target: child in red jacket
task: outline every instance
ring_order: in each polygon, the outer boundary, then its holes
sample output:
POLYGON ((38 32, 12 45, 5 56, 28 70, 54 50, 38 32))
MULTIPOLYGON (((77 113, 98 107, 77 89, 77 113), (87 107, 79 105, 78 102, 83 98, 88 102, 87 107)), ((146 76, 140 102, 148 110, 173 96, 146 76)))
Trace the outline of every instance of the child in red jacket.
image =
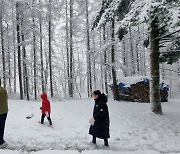
POLYGON ((52 126, 52 122, 50 116, 51 111, 50 102, 47 97, 47 94, 45 93, 44 92, 41 96, 42 101, 42 105, 41 110, 42 110, 41 123, 42 125, 44 122, 44 120, 45 116, 46 116, 49 122, 49 125, 52 126))

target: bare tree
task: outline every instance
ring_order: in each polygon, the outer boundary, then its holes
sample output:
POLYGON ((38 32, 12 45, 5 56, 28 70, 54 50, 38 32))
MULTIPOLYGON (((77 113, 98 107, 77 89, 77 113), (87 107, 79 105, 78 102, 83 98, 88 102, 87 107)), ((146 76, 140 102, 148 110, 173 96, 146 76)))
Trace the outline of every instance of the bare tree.
POLYGON ((49 5, 48 6, 49 12, 48 27, 49 42, 49 67, 50 81, 50 87, 51 97, 55 96, 54 95, 53 90, 53 86, 52 71, 52 26, 51 28, 52 24, 52 18, 51 20, 52 12, 51 14, 52 10, 51 6, 52 4, 52 0, 49 0, 49 5))
POLYGON ((86 0, 86 29, 87 45, 87 81, 88 93, 88 97, 90 97, 92 92, 92 79, 91 64, 91 54, 90 45, 90 41, 89 26, 89 17, 88 4, 88 0, 86 0))
POLYGON ((67 74, 68 82, 68 86, 69 96, 71 92, 70 91, 70 68, 69 53, 69 32, 68 17, 68 0, 66 0, 66 49, 67 63, 67 74))
POLYGON ((114 46, 115 40, 115 20, 113 17, 111 20, 111 31, 112 29, 111 35, 111 39, 112 43, 111 48, 111 53, 112 67, 112 71, 113 85, 113 90, 114 100, 118 100, 119 98, 118 88, 117 81, 115 66, 115 61, 116 63, 115 58, 115 44, 114 46))
POLYGON ((42 26, 42 22, 41 7, 41 0, 39 0, 39 11, 40 9, 39 16, 39 27, 40 39, 39 37, 40 41, 39 39, 40 45, 40 57, 41 61, 40 59, 41 63, 41 83, 42 85, 41 84, 42 89, 42 93, 46 92, 45 91, 45 87, 44 83, 45 85, 44 80, 44 70, 43 55, 43 37, 42 26))
POLYGON ((17 44, 18 52, 18 66, 19 80, 20 96, 21 101, 23 98, 23 91, 22 76, 22 68, 21 63, 22 65, 21 54, 21 48, 20 44, 21 42, 20 29, 20 25, 22 21, 21 20, 22 12, 21 8, 23 4, 21 3, 23 2, 20 1, 16 2, 16 18, 17 26, 16 24, 17 30, 17 42, 18 46, 17 44))
POLYGON ((132 71, 131 69, 131 75, 134 75, 135 73, 135 69, 134 60, 134 56, 133 43, 132 34, 132 30, 130 26, 129 28, 130 40, 129 38, 130 43, 129 41, 130 47, 131 59, 130 64, 131 62, 131 67, 132 71))
MULTIPOLYGON (((108 81, 107 68, 107 52, 105 48, 104 51, 104 75, 105 89, 106 94, 108 95, 108 81)), ((104 45, 106 42, 106 28, 104 24, 103 26, 103 39, 104 45)))
POLYGON ((16 73, 17 69, 17 68, 16 64, 17 66, 16 55, 17 55, 16 50, 16 36, 15 27, 14 10, 13 5, 12 3, 11 13, 12 11, 11 15, 12 13, 12 27, 13 31, 12 36, 13 34, 12 38, 13 36, 13 58, 14 64, 13 62, 14 68, 14 91, 16 94, 16 86, 17 84, 16 79, 17 71, 16 73))
POLYGON ((25 28, 26 28, 25 23, 25 18, 24 11, 25 11, 27 7, 27 3, 22 3, 21 11, 22 11, 21 21, 20 25, 21 39, 22 49, 22 53, 23 61, 22 59, 23 65, 22 64, 23 68, 22 69, 23 73, 23 77, 24 87, 23 85, 24 89, 24 94, 27 98, 27 100, 30 100, 29 95, 29 85, 28 78, 27 63, 26 48, 25 41, 26 43, 25 28))
POLYGON ((70 28, 69 26, 70 30, 70 37, 69 41, 70 39, 70 45, 69 43, 70 48, 70 52, 69 56, 70 58, 69 57, 70 61, 70 84, 69 89, 70 87, 69 92, 69 96, 72 97, 73 97, 74 93, 73 90, 74 92, 73 77, 73 8, 74 0, 70 0, 70 28))
POLYGON ((5 59, 5 53, 4 40, 4 36, 3 21, 3 1, 1 1, 0 4, 0 29, 1 43, 2 56, 3 68, 3 85, 6 89, 6 71, 5 62, 6 64, 5 59))
MULTIPOLYGON (((34 13, 32 10, 32 15, 33 29, 33 46, 34 60, 34 98, 36 101, 37 97, 37 72, 36 68, 37 64, 36 63, 37 59, 36 52, 36 42, 35 27, 35 18, 34 13)), ((32 2, 33 8, 35 4, 35 0, 33 0, 33 4, 32 2)))
POLYGON ((27 98, 27 100, 30 100, 29 95, 29 85, 28 78, 27 63, 26 48, 24 43, 25 41, 25 35, 22 27, 21 32, 21 36, 23 44, 22 46, 23 54, 22 52, 23 58, 23 74, 24 88, 24 93, 27 98))
POLYGON ((7 39, 7 46, 8 60, 7 58, 8 64, 8 73, 9 87, 9 92, 11 93, 12 92, 11 85, 11 57, 10 48, 10 44, 9 31, 9 27, 8 27, 6 32, 7 36, 6 35, 7 39))

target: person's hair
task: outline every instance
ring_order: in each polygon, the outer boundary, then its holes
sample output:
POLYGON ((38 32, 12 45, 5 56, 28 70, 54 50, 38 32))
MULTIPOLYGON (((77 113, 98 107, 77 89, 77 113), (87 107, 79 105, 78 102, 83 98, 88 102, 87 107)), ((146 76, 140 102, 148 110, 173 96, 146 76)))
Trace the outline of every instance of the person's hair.
POLYGON ((95 95, 96 95, 100 96, 101 94, 102 93, 98 90, 96 90, 92 93, 95 95))

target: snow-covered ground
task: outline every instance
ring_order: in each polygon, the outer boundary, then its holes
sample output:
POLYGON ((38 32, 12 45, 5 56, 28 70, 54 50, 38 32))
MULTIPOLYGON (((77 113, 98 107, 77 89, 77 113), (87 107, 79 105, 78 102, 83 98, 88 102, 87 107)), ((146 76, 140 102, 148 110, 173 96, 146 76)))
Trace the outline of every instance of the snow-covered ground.
POLYGON ((180 154, 180 100, 171 100, 167 103, 162 103, 164 115, 163 116, 155 115, 150 112, 150 104, 134 103, 108 101, 111 123, 110 131, 111 137, 109 143, 111 148, 107 149, 103 149, 103 140, 98 140, 98 147, 94 147, 89 144, 92 136, 88 135, 89 125, 88 121, 91 117, 94 103, 93 100, 87 99, 83 99, 81 100, 73 100, 53 101, 51 102, 52 110, 52 118, 54 129, 48 126, 47 120, 44 126, 38 123, 41 115, 39 109, 41 105, 41 102, 31 102, 16 100, 9 100, 9 112, 6 126, 5 139, 10 146, 17 150, 0 150, 0 154, 23 154, 27 153, 34 154, 80 154, 78 153, 87 154, 167 154, 180 154), (26 116, 31 114, 35 115, 30 119, 26 119, 26 116))

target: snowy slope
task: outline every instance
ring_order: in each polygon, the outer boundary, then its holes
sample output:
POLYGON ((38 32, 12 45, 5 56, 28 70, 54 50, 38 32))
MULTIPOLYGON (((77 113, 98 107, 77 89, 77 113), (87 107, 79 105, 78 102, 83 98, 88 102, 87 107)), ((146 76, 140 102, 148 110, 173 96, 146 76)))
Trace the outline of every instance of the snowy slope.
POLYGON ((5 139, 12 148, 16 148, 16 151, 0 150, 0 154, 20 154, 29 152, 32 154, 77 154, 81 152, 84 154, 140 154, 155 154, 166 153, 171 154, 176 153, 180 153, 180 100, 172 100, 168 103, 164 103, 163 106, 164 116, 155 115, 150 112, 150 104, 143 104, 111 101, 108 103, 110 112, 111 122, 111 130, 110 149, 103 149, 103 141, 98 140, 98 147, 93 147, 90 145, 91 137, 88 133, 89 125, 88 120, 92 117, 93 101, 88 99, 84 99, 82 100, 64 100, 60 102, 56 101, 52 101, 52 118, 54 129, 49 127, 47 121, 44 126, 38 123, 40 116, 40 112, 39 108, 41 104, 40 102, 30 102, 15 100, 10 100, 9 107, 10 108, 6 127, 5 139), (34 117, 28 120, 26 116, 30 114, 34 114, 34 117))

